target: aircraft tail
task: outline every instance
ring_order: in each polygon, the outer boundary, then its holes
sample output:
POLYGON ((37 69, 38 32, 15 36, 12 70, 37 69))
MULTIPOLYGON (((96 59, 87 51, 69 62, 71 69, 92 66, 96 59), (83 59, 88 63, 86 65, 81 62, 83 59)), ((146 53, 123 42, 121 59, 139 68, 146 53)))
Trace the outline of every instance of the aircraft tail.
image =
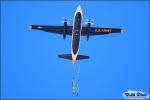
MULTIPOLYGON (((72 60, 72 54, 62 54, 57 56, 60 58, 64 58, 65 59, 72 60)), ((89 59, 89 56, 81 55, 77 55, 77 59, 76 60, 89 59)))

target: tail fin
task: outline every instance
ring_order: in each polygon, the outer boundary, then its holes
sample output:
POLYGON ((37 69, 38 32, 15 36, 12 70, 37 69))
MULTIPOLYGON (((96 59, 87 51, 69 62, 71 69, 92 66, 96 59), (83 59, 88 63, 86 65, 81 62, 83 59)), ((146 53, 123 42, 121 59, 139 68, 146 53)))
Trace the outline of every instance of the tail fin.
MULTIPOLYGON (((60 58, 62 58, 72 60, 72 54, 62 54, 57 56, 60 58)), ((76 60, 89 59, 89 56, 81 55, 77 55, 77 59, 76 60)))

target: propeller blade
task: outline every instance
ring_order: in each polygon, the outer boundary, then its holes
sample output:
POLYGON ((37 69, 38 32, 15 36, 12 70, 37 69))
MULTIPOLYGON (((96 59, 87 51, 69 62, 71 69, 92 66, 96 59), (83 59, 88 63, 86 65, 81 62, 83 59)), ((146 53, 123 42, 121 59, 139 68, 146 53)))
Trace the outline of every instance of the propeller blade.
POLYGON ((87 21, 91 19, 89 18, 85 18, 86 21, 87 19, 87 21))
POLYGON ((64 20, 67 18, 63 17, 60 19, 64 20))
POLYGON ((62 23, 64 23, 64 21, 59 21, 62 23))
POLYGON ((72 19, 67 19, 64 17, 61 18, 61 23, 67 22, 67 24, 71 24, 70 23, 69 21, 72 19))
POLYGON ((88 22, 85 22, 85 24, 88 24, 88 22))
POLYGON ((86 18, 85 20, 85 24, 88 24, 89 23, 93 25, 94 23, 93 24, 94 19, 90 18, 92 19, 88 18, 86 18))
POLYGON ((67 22, 67 24, 70 24, 70 22, 67 22))

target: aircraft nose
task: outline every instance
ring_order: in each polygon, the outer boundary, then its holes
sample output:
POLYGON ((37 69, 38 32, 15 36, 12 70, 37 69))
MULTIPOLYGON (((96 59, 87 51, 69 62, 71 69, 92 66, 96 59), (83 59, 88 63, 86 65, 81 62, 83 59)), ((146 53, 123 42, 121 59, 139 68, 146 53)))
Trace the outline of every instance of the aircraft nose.
POLYGON ((77 10, 77 12, 81 12, 82 10, 80 5, 78 5, 77 10))

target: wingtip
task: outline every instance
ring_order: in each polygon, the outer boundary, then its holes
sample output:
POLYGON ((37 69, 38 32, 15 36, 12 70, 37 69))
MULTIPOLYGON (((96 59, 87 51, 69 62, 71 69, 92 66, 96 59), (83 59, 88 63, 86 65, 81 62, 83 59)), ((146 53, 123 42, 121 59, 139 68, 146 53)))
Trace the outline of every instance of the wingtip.
POLYGON ((124 29, 121 29, 121 32, 124 32, 124 29))
POLYGON ((29 29, 31 30, 32 29, 32 25, 29 25, 29 29))

